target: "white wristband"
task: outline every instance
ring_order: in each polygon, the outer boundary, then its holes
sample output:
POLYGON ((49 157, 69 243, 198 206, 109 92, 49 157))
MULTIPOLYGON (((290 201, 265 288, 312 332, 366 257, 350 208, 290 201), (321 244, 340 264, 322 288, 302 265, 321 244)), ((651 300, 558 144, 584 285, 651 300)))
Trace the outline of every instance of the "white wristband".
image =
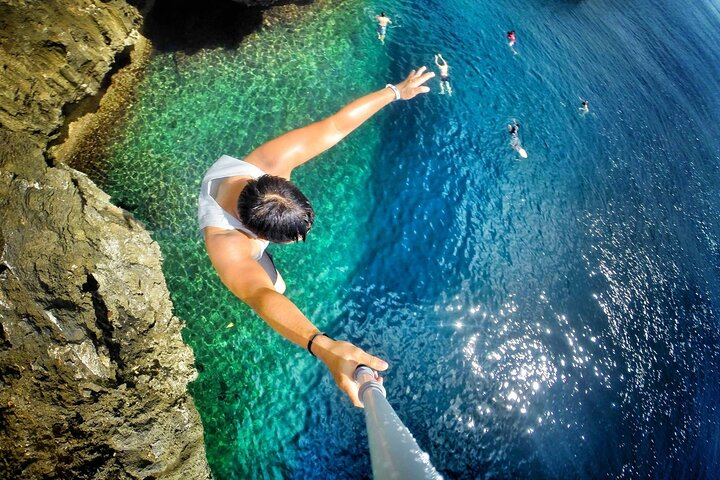
POLYGON ((390 88, 394 93, 395 97, 395 101, 399 100, 401 99, 401 95, 399 89, 395 86, 391 84, 388 84, 384 87, 386 88, 390 88))

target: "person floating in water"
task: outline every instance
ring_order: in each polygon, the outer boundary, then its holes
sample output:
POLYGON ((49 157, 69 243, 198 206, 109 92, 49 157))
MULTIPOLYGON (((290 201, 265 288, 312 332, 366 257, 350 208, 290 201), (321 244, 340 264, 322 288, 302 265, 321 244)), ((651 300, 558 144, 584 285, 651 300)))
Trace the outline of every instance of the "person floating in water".
POLYGON ((392 23, 389 17, 385 16, 385 12, 381 12, 381 15, 374 17, 378 23, 377 31, 378 39, 384 44, 385 37, 388 25, 392 23))
POLYGON ((579 109, 582 115, 584 115, 588 113, 589 111, 589 101, 587 100, 582 100, 581 106, 579 109))
POLYGON ((516 42, 516 35, 514 30, 512 31, 507 32, 507 36, 508 44, 514 54, 517 55, 518 52, 514 49, 514 46, 516 42))
POLYGON ((508 132, 511 138, 510 144, 513 149, 515 149, 522 158, 527 158, 527 153, 525 149, 521 145, 519 137, 519 124, 513 117, 512 124, 507 125, 508 132))
POLYGON ((508 132, 511 137, 511 145, 514 149, 519 143, 519 134, 518 136, 519 129, 519 125, 517 121, 513 117, 513 123, 507 125, 508 132))
POLYGON ((435 62, 438 67, 440 71, 440 80, 441 94, 445 94, 445 89, 447 89, 448 95, 452 95, 452 88, 450 84, 449 66, 445 60, 439 52, 434 58, 435 62), (442 61, 442 64, 439 62, 442 61))
POLYGON ((364 364, 375 370, 387 370, 386 362, 365 352, 351 343, 332 339, 323 333, 284 294, 287 286, 266 249, 269 243, 288 244, 305 240, 313 225, 315 213, 308 199, 289 179, 295 169, 335 145, 385 106, 396 100, 409 100, 430 90, 425 83, 436 74, 422 67, 396 85, 391 85, 355 100, 330 117, 284 134, 256 148, 242 160, 223 154, 207 171, 202 181, 198 202, 198 218, 209 257, 222 282, 231 292, 248 305, 271 327, 288 340, 306 349, 324 363, 333 376, 339 388, 359 407, 358 388, 352 377, 357 365, 364 364))

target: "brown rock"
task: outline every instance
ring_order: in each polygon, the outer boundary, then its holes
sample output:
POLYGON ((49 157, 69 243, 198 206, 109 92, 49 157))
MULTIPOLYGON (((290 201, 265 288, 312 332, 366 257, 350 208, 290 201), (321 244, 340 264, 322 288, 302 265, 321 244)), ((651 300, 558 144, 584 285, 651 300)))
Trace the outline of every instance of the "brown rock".
POLYGON ((11 146, 0 151, 0 340, 0 457, 0 478, 181 478, 209 478, 200 420, 185 386, 195 378, 192 352, 181 340, 182 323, 174 316, 162 272, 160 248, 131 214, 111 205, 108 198, 85 175, 64 166, 45 168, 42 153, 25 135, 0 132, 0 145, 11 146))
POLYGON ((63 109, 86 96, 96 94, 115 57, 133 44, 138 37, 142 19, 137 10, 122 0, 109 0, 105 2, 89 0, 14 1, 2 0, 0 4, 0 90, 3 100, 0 104, 0 124, 11 130, 30 133, 41 146, 49 138, 56 137, 63 120, 63 109))
POLYGON ((209 479, 200 420, 186 387, 195 377, 192 352, 180 339, 181 321, 174 316, 162 272, 160 248, 132 215, 110 204, 110 199, 83 174, 63 165, 48 161, 47 140, 58 137, 67 112, 100 89, 115 59, 138 40, 139 13, 123 1, 55 0, 48 2, 0 0, 0 227, 0 478, 134 479, 138 478, 209 479))

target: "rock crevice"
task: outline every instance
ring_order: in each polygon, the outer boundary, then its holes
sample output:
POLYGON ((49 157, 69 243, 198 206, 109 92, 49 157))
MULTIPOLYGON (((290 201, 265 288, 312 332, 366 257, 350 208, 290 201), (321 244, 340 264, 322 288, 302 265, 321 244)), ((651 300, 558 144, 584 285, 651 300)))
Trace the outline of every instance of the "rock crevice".
MULTIPOLYGON (((192 353, 179 336, 182 323, 174 315, 161 271, 159 247, 142 228, 127 228, 128 213, 110 204, 107 197, 85 175, 62 165, 50 169, 43 165, 42 152, 27 138, 21 159, 5 154, 0 169, 0 227, 2 235, 0 310, 0 454, 6 461, 0 465, 1 478, 149 478, 208 477, 200 420, 185 387, 195 378, 192 353), (38 167, 32 178, 12 171, 13 161, 29 161, 38 167)), ((22 135, 4 133, 0 139, 3 144, 21 145, 22 135)))

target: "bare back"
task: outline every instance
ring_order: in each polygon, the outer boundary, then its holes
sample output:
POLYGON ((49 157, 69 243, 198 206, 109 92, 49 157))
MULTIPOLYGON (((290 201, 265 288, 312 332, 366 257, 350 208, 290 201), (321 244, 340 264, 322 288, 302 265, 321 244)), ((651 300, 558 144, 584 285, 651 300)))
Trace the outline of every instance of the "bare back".
POLYGON ((383 27, 387 27, 390 23, 392 23, 389 17, 385 16, 375 16, 376 20, 377 20, 379 25, 383 27))

